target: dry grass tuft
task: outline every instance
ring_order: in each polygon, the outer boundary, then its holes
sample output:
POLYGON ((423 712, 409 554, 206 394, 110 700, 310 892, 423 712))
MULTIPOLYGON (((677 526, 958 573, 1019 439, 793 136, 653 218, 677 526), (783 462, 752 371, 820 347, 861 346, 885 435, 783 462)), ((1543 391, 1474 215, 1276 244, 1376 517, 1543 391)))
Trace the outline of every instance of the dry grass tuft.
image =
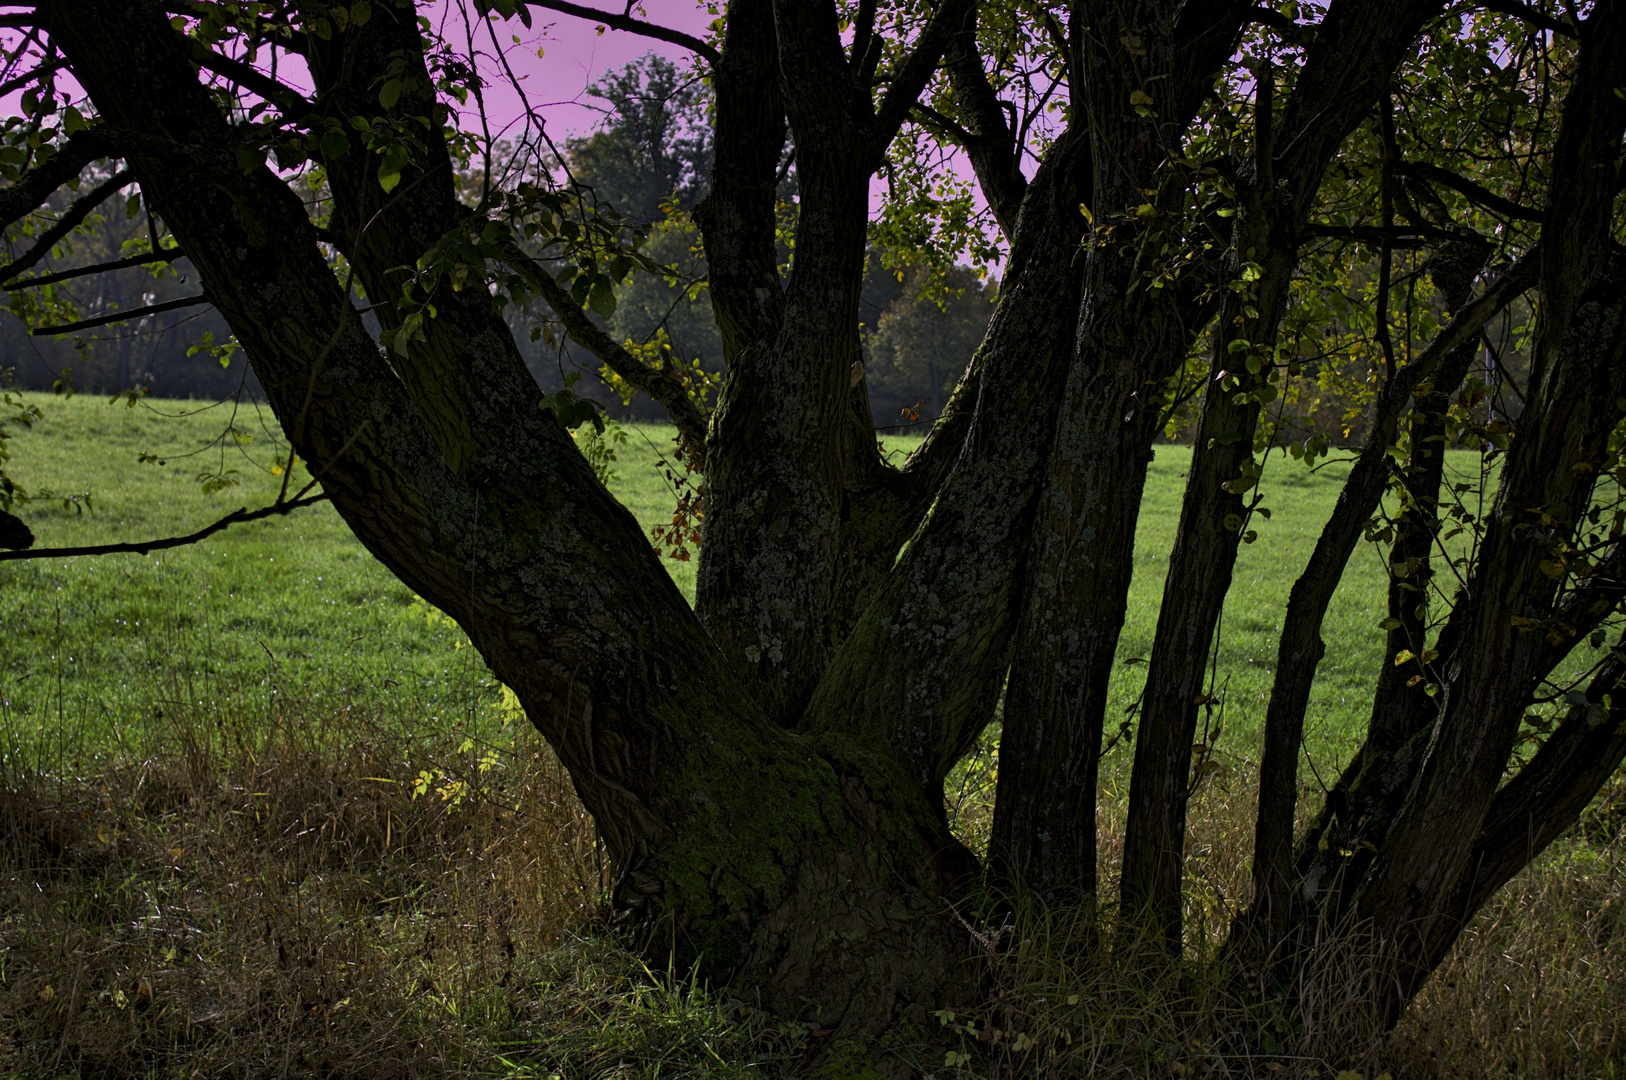
MULTIPOLYGON (((1486 906, 1394 1031, 1388 1033, 1371 1003, 1382 963, 1374 943, 1350 927, 1311 943, 1291 1016, 1259 1004, 1262 998, 1223 974, 1221 948, 1230 924, 1248 900, 1256 781, 1249 763, 1233 759, 1206 770, 1192 803, 1187 838, 1185 955, 1173 964, 1106 903, 1096 912, 1033 913, 1020 902, 987 898, 978 907, 1016 912, 984 938, 992 1000, 938 1019, 955 1046, 939 1073, 1002 1077, 1297 1077, 1390 1076, 1412 1080, 1499 1076, 1538 1078, 1626 1077, 1626 772, 1602 794, 1576 833, 1550 849, 1486 906)), ((1104 776, 1099 817, 1103 899, 1116 896, 1126 804, 1125 777, 1104 776)), ((985 844, 991 805, 973 796, 959 832, 974 848, 985 844)), ((991 785, 961 774, 957 790, 978 795, 991 785)))
POLYGON ((542 741, 515 732, 508 747, 416 739, 351 714, 318 723, 295 722, 282 713, 253 724, 173 715, 141 764, 113 767, 93 776, 54 776, 20 767, 12 755, 0 788, 0 1072, 125 1075, 402 1076, 461 1071, 471 1033, 515 1026, 530 1007, 537 973, 559 941, 591 920, 604 880, 590 822, 542 741))
POLYGON ((1555 844, 1489 902, 1387 1041, 1383 1063, 1398 1077, 1626 1077, 1626 836, 1621 832, 1626 809, 1626 775, 1618 773, 1574 834, 1555 844))

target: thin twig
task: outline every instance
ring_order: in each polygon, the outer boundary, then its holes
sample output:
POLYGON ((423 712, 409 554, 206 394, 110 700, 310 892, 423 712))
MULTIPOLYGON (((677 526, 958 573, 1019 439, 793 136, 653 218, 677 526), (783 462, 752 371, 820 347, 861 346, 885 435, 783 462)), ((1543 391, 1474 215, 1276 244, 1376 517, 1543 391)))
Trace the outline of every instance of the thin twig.
POLYGON ((146 554, 153 551, 185 546, 201 541, 233 525, 284 515, 295 509, 311 506, 330 498, 325 492, 315 495, 272 504, 251 512, 245 507, 223 517, 202 529, 189 534, 146 541, 56 548, 40 548, 12 551, 0 551, 0 561, 88 556, 121 553, 146 554))

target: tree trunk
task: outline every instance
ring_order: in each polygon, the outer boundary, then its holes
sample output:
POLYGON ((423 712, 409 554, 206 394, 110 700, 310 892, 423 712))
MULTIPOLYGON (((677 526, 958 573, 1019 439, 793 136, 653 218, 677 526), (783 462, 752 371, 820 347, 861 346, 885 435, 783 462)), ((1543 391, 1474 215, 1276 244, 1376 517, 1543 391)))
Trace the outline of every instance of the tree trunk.
MULTIPOLYGON (((205 289, 242 342, 286 431, 359 539, 408 586, 453 615, 558 752, 603 835, 616 870, 615 905, 646 936, 760 990, 764 1006, 854 1034, 880 1030, 904 1016, 923 1021, 925 1006, 965 999, 971 989, 966 940, 949 903, 974 864, 947 832, 939 800, 857 738, 796 735, 762 717, 667 576, 633 518, 606 493, 551 414, 540 409, 508 332, 489 302, 463 301, 445 285, 431 296, 440 314, 388 366, 321 256, 303 205, 267 168, 240 169, 229 134, 157 4, 97 1, 43 6, 42 13, 107 123, 144 134, 129 159, 151 201, 197 266, 205 289), (410 390, 460 379, 486 392, 450 396, 448 411, 430 411, 410 390), (763 785, 779 793, 769 813, 760 802, 763 785), (190 179, 198 168, 210 169, 208 186, 190 179)), ((345 212, 348 220, 369 220, 367 242, 353 246, 359 275, 383 282, 416 227, 419 242, 455 211, 449 172, 402 179, 412 186, 411 214, 345 212)))

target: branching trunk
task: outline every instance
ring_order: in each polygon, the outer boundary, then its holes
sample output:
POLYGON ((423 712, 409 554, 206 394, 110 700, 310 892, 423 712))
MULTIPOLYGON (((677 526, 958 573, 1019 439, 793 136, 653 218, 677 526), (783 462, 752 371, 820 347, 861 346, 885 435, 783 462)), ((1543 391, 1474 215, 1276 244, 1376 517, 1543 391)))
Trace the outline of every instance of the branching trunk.
POLYGON ((976 402, 968 433, 929 517, 833 661, 808 712, 808 723, 824 729, 882 733, 926 788, 938 784, 991 718, 1008 659, 1021 564, 1059 386, 1074 345, 1072 315, 1077 310, 1081 277, 1074 253, 1084 227, 1081 184, 1089 171, 1081 139, 1067 133, 1056 144, 1029 186, 1020 213, 1002 297, 976 361, 976 402))
MULTIPOLYGON (((1008 13, 954 0, 902 13, 911 41, 882 48, 876 4, 860 3, 849 48, 834 0, 733 0, 718 48, 668 29, 713 65, 716 135, 711 193, 697 209, 729 374, 710 417, 659 372, 638 384, 672 408, 691 446, 705 435, 706 499, 697 604, 689 608, 629 512, 606 491, 537 391, 478 264, 503 259, 611 366, 645 376, 541 269, 486 238, 488 221, 460 202, 423 32, 410 4, 286 26, 315 86, 310 102, 204 41, 241 40, 197 4, 176 25, 160 0, 40 0, 36 18, 95 109, 87 131, 30 144, 0 200, 8 228, 95 160, 122 158, 242 345, 291 444, 360 541, 411 589, 452 615, 558 753, 609 849, 620 925, 778 1013, 864 1036, 976 998, 971 936, 954 911, 982 870, 1050 904, 1094 899, 1096 782, 1105 699, 1131 577, 1135 522, 1167 383, 1217 310, 1223 318, 1156 638, 1132 781, 1122 895, 1179 948, 1183 833, 1197 697, 1237 553, 1250 458, 1303 234, 1375 237, 1382 245, 1459 237, 1444 210, 1404 228, 1312 221, 1323 174, 1443 2, 1333 0, 1314 27, 1244 1, 1083 0, 1043 31, 1071 99, 1064 129, 1028 182, 1003 59, 978 52, 1008 13), (1010 247, 996 313, 943 418, 901 470, 877 455, 857 337, 870 182, 908 114, 963 144, 1010 247), (941 783, 991 720, 1002 689, 1006 705, 989 869, 950 835, 941 783), (1195 150, 1190 130, 1207 96, 1235 97, 1238 45, 1250 19, 1305 53, 1279 87, 1262 60, 1251 132, 1225 104, 1195 150), (285 179, 254 160, 267 141, 317 155, 330 187, 331 226, 319 231, 285 179), (777 267, 775 183, 790 132, 800 184, 792 271, 777 267), (400 177, 385 173, 363 130, 414 133, 400 177), (261 111, 200 80, 199 64, 266 98, 261 111), (1217 175, 1243 192, 1229 234, 1213 198, 1217 175), (435 258, 473 235, 456 286, 435 258), (351 294, 359 289, 384 333, 374 341, 351 294)), ((1406 366, 1390 362, 1365 446, 1286 608, 1265 728, 1252 904, 1232 943, 1251 962, 1335 913, 1361 918, 1399 956, 1377 1003, 1393 1017, 1489 894, 1575 820, 1626 753, 1626 653, 1617 647, 1533 758, 1504 783, 1521 717, 1540 683, 1626 601, 1626 540, 1578 537, 1626 401, 1626 250, 1610 241, 1626 112, 1626 12, 1598 4, 1580 19, 1540 243, 1472 300, 1459 280, 1450 324, 1406 366), (1390 478, 1387 457, 1410 408, 1412 448, 1390 593, 1391 652, 1411 648, 1421 666, 1385 664, 1366 744, 1294 856, 1297 765, 1327 603, 1390 478), (1487 321, 1537 283, 1542 288, 1530 390, 1468 584, 1430 655, 1422 650, 1441 483, 1442 415, 1487 321)), ((1458 194, 1522 222, 1533 213, 1467 178, 1419 162, 1406 176, 1446 176, 1458 194)), ((1384 205, 1392 210, 1399 144, 1385 126, 1384 205)))
POLYGON ((1533 252, 1505 272, 1481 296, 1459 311, 1421 355, 1387 384, 1376 406, 1369 439, 1356 459, 1305 568, 1291 590, 1279 640, 1275 673, 1266 713, 1256 830, 1252 904, 1236 936, 1253 938, 1262 949, 1288 935, 1294 924, 1293 832, 1297 799, 1297 771, 1305 717, 1316 670, 1325 649, 1320 633, 1322 622, 1347 562, 1380 502, 1388 482, 1387 454, 1400 421, 1413 402, 1411 391, 1431 376, 1448 355, 1475 342, 1488 321, 1535 283, 1540 259, 1533 252))
MULTIPOLYGON (((302 203, 267 168, 239 169, 229 133, 156 4, 109 2, 45 6, 50 27, 110 126, 144 128, 148 146, 172 147, 172 157, 132 152, 131 163, 153 205, 191 252, 207 291, 247 350, 281 422, 353 531, 403 582, 453 615, 557 750, 605 839, 617 872, 616 907, 650 936, 760 989, 765 1006, 855 1033, 873 1031, 967 992, 966 942, 947 901, 971 868, 968 855, 947 834, 940 809, 908 775, 855 740, 822 740, 788 733, 763 717, 696 621, 632 518, 601 486, 552 415, 537 408, 512 341, 490 303, 460 303, 448 287, 432 296, 439 312, 391 370, 324 261, 302 203), (408 387, 446 386, 466 378, 443 412, 430 412, 408 387), (199 188, 184 166, 197 155, 222 162, 214 185, 199 188), (762 813, 763 783, 780 793, 772 813, 762 813)), ((450 173, 426 173, 413 188, 421 221, 380 214, 357 249, 357 272, 386 282, 404 246, 425 240, 453 208, 450 173)))

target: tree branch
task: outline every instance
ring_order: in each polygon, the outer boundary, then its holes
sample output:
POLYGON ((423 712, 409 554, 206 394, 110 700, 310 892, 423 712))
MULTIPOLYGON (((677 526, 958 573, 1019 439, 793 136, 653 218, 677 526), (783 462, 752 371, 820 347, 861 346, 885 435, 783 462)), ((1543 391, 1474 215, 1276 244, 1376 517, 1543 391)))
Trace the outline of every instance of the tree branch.
POLYGON ((952 91, 966 124, 961 141, 996 220, 1007 240, 1014 236, 1017 215, 1028 184, 1020 170, 1018 138, 989 79, 976 40, 975 18, 955 33, 945 51, 944 59, 952 91))
POLYGON ((1295 44, 1304 45, 1314 38, 1315 26, 1299 23, 1275 10, 1260 6, 1252 9, 1247 16, 1247 21, 1268 27, 1276 31, 1286 40, 1295 44))
POLYGON ((1511 16, 1543 30, 1547 30, 1573 40, 1578 39, 1579 35, 1574 27, 1564 21, 1544 13, 1518 0, 1481 0, 1478 6, 1488 11, 1511 16))
POLYGON ((61 281, 133 267, 161 262, 171 262, 185 257, 185 253, 176 247, 164 250, 94 265, 70 269, 55 273, 11 282, 5 286, 6 291, 13 292, 57 283, 61 281))
POLYGON ((611 28, 677 44, 700 55, 714 65, 721 59, 718 50, 705 41, 683 32, 632 18, 627 15, 619 15, 563 0, 528 0, 531 5, 602 23, 611 28))
POLYGON ((44 76, 54 72, 66 66, 66 60, 59 59, 37 66, 24 74, 0 84, 0 98, 13 92, 44 76))
POLYGON ((54 548, 33 548, 22 550, 0 551, 0 561, 75 557, 122 553, 146 554, 153 551, 185 546, 201 541, 233 525, 284 515, 296 509, 310 506, 328 499, 326 492, 315 495, 272 504, 255 511, 242 508, 195 532, 186 535, 136 542, 54 548))
POLYGON ((1465 238, 1460 233, 1425 225, 1392 225, 1346 226, 1319 224, 1311 224, 1304 227, 1303 232, 1307 236, 1349 240, 1376 245, 1387 243, 1392 247, 1423 247, 1435 243, 1459 241, 1465 238))
POLYGON ((680 381, 669 374, 642 363, 595 324, 543 266, 515 247, 504 259, 553 310, 572 339, 596 355, 629 385, 647 394, 666 410, 699 464, 703 465, 704 446, 708 420, 680 381))
POLYGON ((876 112, 875 131, 876 144, 871 148, 871 156, 877 158, 883 154, 930 80, 953 37, 975 13, 975 0, 942 0, 909 54, 899 67, 876 112))
POLYGON ((199 294, 150 305, 111 313, 67 324, 37 327, 31 330, 31 336, 51 336, 64 334, 124 321, 128 321, 167 311, 210 303, 206 296, 199 294))
POLYGON ((1456 191, 1478 205, 1512 219, 1539 222, 1544 218, 1540 210, 1527 207, 1496 194, 1474 181, 1439 166, 1427 163, 1409 162, 1396 166, 1399 173, 1425 180, 1430 180, 1456 191))
POLYGON ((20 257, 0 270, 0 282, 8 282, 44 259, 57 244, 68 235, 105 200, 132 181, 132 175, 128 169, 119 172, 74 202, 66 212, 20 257))
POLYGON ((250 64, 219 54, 198 42, 193 49, 193 60, 201 67, 233 81, 279 107, 286 113, 301 115, 316 108, 315 103, 306 98, 293 88, 256 69, 250 64))
POLYGON ((112 144, 104 128, 98 126, 75 134, 57 149, 57 153, 28 171, 15 183, 0 191, 0 227, 9 226, 42 206, 59 187, 76 177, 86 165, 113 152, 112 144))

